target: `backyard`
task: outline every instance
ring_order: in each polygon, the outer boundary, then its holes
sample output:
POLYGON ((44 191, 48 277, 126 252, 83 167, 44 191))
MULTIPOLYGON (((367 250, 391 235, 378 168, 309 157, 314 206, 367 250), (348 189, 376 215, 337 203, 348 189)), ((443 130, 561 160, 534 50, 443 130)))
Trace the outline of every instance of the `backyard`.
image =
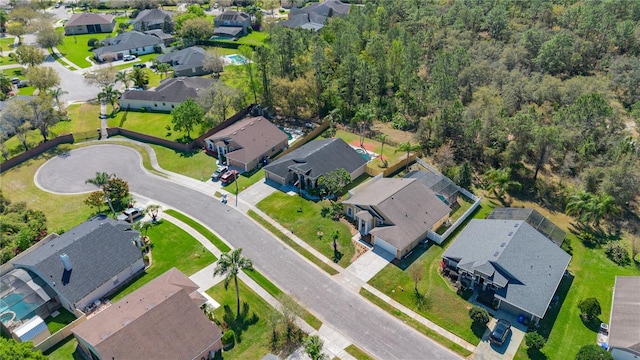
POLYGON ((152 244, 152 265, 147 269, 143 275, 117 293, 111 296, 111 301, 114 302, 137 289, 171 268, 176 267, 186 275, 189 276, 217 260, 215 256, 209 252, 206 248, 186 232, 170 222, 164 220, 158 222, 147 231, 152 244))
MULTIPOLYGON (((173 130, 172 119, 172 115, 167 113, 130 111, 121 110, 108 119, 108 127, 121 127, 126 129, 169 140, 176 141, 185 138, 186 134, 182 132, 173 130), (123 120, 126 113, 126 118, 123 120)), ((190 134, 195 137, 197 133, 190 134)))
POLYGON ((351 238, 351 228, 341 221, 336 221, 321 216, 322 207, 329 205, 328 201, 315 202, 300 198, 297 194, 292 196, 279 191, 272 194, 257 204, 257 207, 329 259, 333 259, 339 266, 346 267, 351 263, 355 253, 351 238), (334 254, 332 242, 332 234, 336 231, 340 232, 337 240, 338 252, 334 254))
MULTIPOLYGON (((396 152, 396 148, 385 142, 383 157, 386 162, 386 164, 379 158, 374 159, 368 163, 368 167, 377 173, 379 173, 386 169, 390 165, 396 163, 406 156, 406 152, 396 152)), ((335 136, 342 139, 349 144, 358 147, 360 146, 360 135, 342 130, 337 130, 335 136)), ((369 152, 373 152, 379 155, 381 154, 382 147, 382 143, 376 140, 365 138, 364 143, 365 149, 369 152)), ((326 132, 324 132, 321 137, 327 137, 326 132)))

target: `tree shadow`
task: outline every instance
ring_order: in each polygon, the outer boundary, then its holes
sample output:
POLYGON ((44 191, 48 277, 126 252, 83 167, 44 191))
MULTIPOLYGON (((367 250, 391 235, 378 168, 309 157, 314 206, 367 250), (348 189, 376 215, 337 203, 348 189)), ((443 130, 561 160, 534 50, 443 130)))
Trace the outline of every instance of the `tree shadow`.
POLYGON ((540 349, 528 348, 527 351, 528 358, 531 360, 546 360, 547 358, 548 357, 539 350, 540 349))
POLYGON ((588 329, 596 333, 598 333, 600 328, 600 323, 601 325, 602 321, 599 317, 595 317, 591 319, 586 319, 581 315, 579 315, 582 322, 588 329))
POLYGON ((486 325, 487 324, 481 324, 474 322, 473 322, 470 328, 474 334, 474 335, 480 339, 482 339, 484 335, 484 334, 488 328, 486 325))
POLYGON ((192 142, 194 140, 189 137, 190 136, 185 135, 181 137, 176 139, 176 141, 183 144, 187 144, 192 142))
POLYGON ((332 259, 334 263, 338 263, 342 258, 343 257, 343 253, 342 253, 336 248, 334 248, 334 251, 332 259))
POLYGON ((246 331, 250 326, 255 324, 259 321, 259 317, 254 313, 249 314, 250 305, 246 302, 243 302, 240 313, 236 315, 232 310, 229 305, 224 305, 224 310, 223 321, 227 324, 229 328, 233 330, 235 334, 235 338, 238 343, 242 343, 242 333, 246 331))
POLYGON ((414 293, 414 298, 415 304, 417 309, 422 310, 423 310, 427 309, 431 307, 431 299, 429 299, 426 295, 419 292, 419 291, 415 290, 414 293))

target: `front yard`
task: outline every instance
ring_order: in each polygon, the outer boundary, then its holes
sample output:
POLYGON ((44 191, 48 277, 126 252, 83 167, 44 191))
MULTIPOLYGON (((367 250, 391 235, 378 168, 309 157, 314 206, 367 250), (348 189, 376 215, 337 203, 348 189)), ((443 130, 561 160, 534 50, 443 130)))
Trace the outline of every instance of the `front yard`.
POLYGON ((351 228, 344 223, 320 216, 323 206, 328 206, 328 201, 316 202, 301 199, 298 195, 290 195, 277 191, 258 203, 257 207, 308 244, 328 258, 335 260, 339 266, 346 267, 351 263, 355 252, 351 239, 351 228), (334 254, 332 242, 332 234, 336 231, 340 232, 337 240, 338 252, 334 254))

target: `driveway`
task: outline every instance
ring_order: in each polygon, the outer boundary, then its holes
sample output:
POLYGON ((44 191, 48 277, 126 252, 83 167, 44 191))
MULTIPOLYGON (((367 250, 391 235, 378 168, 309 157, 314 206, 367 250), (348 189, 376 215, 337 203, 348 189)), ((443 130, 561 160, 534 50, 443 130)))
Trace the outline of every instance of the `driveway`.
POLYGON ((482 340, 478 345, 472 357, 473 360, 509 360, 513 359, 526 333, 527 327, 518 323, 516 317, 503 311, 497 311, 495 318, 491 319, 487 326, 488 328, 483 336, 482 340), (511 334, 508 338, 506 343, 501 346, 492 345, 489 341, 490 332, 496 323, 497 319, 505 319, 511 323, 511 334))
POLYGON ((62 156, 55 157, 43 165, 36 174, 36 180, 40 186, 53 192, 70 193, 96 190, 83 182, 100 171, 114 173, 128 182, 133 192, 171 206, 213 229, 235 247, 244 249, 244 254, 253 260, 255 267, 285 292, 297 298, 303 305, 324 322, 330 325, 360 347, 380 359, 461 359, 458 355, 439 345, 357 295, 347 290, 276 239, 243 214, 205 194, 149 173, 141 167, 141 156, 133 149, 116 145, 99 145, 74 150, 62 156))

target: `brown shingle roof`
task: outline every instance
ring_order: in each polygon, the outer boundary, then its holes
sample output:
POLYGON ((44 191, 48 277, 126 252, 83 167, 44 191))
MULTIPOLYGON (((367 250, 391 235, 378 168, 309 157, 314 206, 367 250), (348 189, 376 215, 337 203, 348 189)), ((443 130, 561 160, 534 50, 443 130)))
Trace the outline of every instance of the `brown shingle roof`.
POLYGON ((258 117, 246 118, 239 121, 207 138, 214 143, 220 140, 232 140, 242 147, 242 148, 227 154, 228 158, 246 164, 268 152, 274 147, 280 143, 287 140, 288 136, 276 126, 264 117, 260 116, 258 117))
POLYGON ((221 347, 221 330, 206 317, 200 307, 206 300, 196 291, 199 287, 177 269, 173 268, 166 272, 95 316, 76 327, 72 332, 95 349, 103 359, 188 359, 199 358, 209 351, 218 351, 221 347))
POLYGON ((615 280, 613 299, 609 329, 609 346, 612 347, 629 349, 640 354, 640 276, 617 276, 615 280))
POLYGON ((75 13, 67 22, 64 27, 73 26, 89 25, 98 24, 110 24, 114 21, 114 16, 106 14, 98 13, 75 13))
POLYGON ((211 86, 215 81, 215 79, 194 77, 176 77, 162 80, 159 86, 152 90, 147 90, 137 91, 135 90, 127 91, 122 95, 121 99, 125 99, 147 101, 167 102, 180 103, 184 101, 188 98, 196 99, 200 92, 211 86))

